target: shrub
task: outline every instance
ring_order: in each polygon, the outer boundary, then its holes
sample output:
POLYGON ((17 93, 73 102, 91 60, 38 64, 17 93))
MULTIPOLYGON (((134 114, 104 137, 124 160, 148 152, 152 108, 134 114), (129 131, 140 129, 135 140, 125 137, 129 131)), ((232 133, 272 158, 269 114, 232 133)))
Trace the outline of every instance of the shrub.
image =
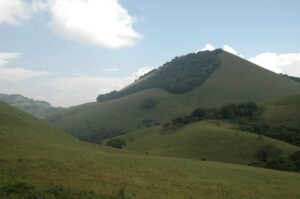
POLYGON ((224 119, 228 119, 230 120, 239 118, 244 117, 250 117, 252 116, 257 112, 259 108, 256 104, 251 102, 246 102, 248 103, 234 104, 234 103, 224 106, 221 107, 216 113, 217 118, 224 119))
POLYGON ((296 171, 296 168, 294 162, 291 162, 293 161, 286 159, 288 158, 280 157, 275 159, 269 160, 267 161, 265 165, 266 169, 267 168, 278 170, 291 171, 296 171))
POLYGON ((258 160, 262 162, 266 162, 278 158, 281 153, 281 152, 282 151, 277 148, 271 145, 265 145, 263 146, 259 149, 258 150, 255 155, 255 156, 258 160))
POLYGON ((296 170, 299 171, 300 171, 300 150, 297 151, 292 154, 291 155, 289 158, 290 160, 294 162, 296 170))
POLYGON ((202 119, 206 116, 208 112, 207 109, 202 108, 198 108, 194 110, 191 114, 191 115, 193 118, 202 119))

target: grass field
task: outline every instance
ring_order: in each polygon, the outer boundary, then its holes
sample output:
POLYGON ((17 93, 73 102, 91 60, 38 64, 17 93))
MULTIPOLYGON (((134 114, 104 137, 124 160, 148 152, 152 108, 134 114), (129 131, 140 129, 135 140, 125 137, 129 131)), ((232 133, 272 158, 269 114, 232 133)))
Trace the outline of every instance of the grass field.
POLYGON ((207 198, 211 199, 228 198, 247 199, 258 198, 265 199, 300 198, 300 175, 297 173, 283 172, 238 165, 204 161, 180 159, 138 154, 123 150, 116 150, 82 142, 48 124, 4 104, 0 103, 0 185, 13 181, 20 180, 43 186, 50 184, 60 184, 66 187, 78 190, 90 190, 98 193, 113 194, 124 188, 127 195, 136 198, 207 198))

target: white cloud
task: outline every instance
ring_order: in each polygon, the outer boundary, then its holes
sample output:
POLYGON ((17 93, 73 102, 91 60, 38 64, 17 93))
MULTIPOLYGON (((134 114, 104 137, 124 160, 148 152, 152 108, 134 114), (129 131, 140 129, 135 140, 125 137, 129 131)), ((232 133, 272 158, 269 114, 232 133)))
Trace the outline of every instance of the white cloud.
POLYGON ((0 0, 0 23, 6 23, 12 25, 19 25, 22 20, 25 20, 29 18, 29 14, 26 2, 25 2, 21 0, 0 0))
POLYGON ((225 44, 223 47, 223 50, 232 54, 237 55, 238 55, 238 52, 230 46, 225 44))
POLYGON ((154 69, 154 68, 146 66, 146 67, 139 68, 137 71, 132 74, 132 78, 135 80, 147 73, 154 69))
POLYGON ((277 73, 282 73, 294 76, 296 76, 300 77, 300 53, 290 53, 280 54, 268 52, 266 53, 262 53, 248 60, 252 62, 267 69, 277 73))
MULTIPOLYGON (((77 74, 68 76, 61 74, 52 75, 52 73, 41 71, 36 71, 23 68, 10 67, 6 66, 12 61, 20 57, 20 53, 0 53, 0 93, 18 93, 33 98, 37 98, 47 101, 56 106, 64 106, 66 107, 94 101, 99 94, 103 94, 115 90, 119 90, 134 82, 138 78, 154 68, 148 67, 143 67, 139 69, 131 74, 124 77, 107 77, 92 75, 77 74), (47 78, 37 78, 33 79, 33 77, 44 77, 47 76, 47 78)), ((105 68, 106 71, 118 70, 117 66, 110 68, 105 68)))
POLYGON ((196 52, 196 53, 202 51, 212 51, 216 49, 212 44, 208 43, 203 47, 203 48, 197 51, 196 52))
POLYGON ((0 24, 3 23, 9 24, 14 26, 19 25, 24 21, 29 19, 34 15, 38 13, 44 12, 47 10, 48 4, 43 0, 31 0, 30 3, 28 1, 22 0, 0 0, 0 24))
POLYGON ((95 101, 98 95, 110 92, 114 90, 119 90, 134 82, 137 78, 153 69, 154 68, 148 67, 144 67, 137 70, 137 71, 128 76, 122 77, 107 77, 87 75, 82 75, 78 74, 74 76, 72 76, 57 78, 47 81, 44 86, 48 87, 46 90, 50 92, 52 96, 49 96, 48 100, 55 105, 60 106, 65 106, 76 105, 84 103, 91 102, 95 101))
POLYGON ((88 75, 78 74, 66 76, 62 74, 50 77, 46 79, 31 79, 26 81, 18 82, 1 82, 0 87, 0 93, 8 93, 10 94, 17 93, 36 99, 44 100, 49 102, 55 106, 60 106, 67 107, 80 104, 91 102, 95 102, 98 95, 110 92, 114 90, 119 90, 134 82, 139 76, 144 74, 145 72, 149 71, 150 67, 144 67, 139 69, 131 74, 124 77, 107 77, 92 75, 88 75))
POLYGON ((37 77, 41 77, 50 75, 50 73, 45 71, 35 71, 27 69, 21 68, 13 68, 0 66, 0 82, 15 82, 24 80, 30 78, 37 77))
POLYGON ((135 18, 129 15, 126 9, 125 9, 119 4, 117 0, 50 0, 50 12, 52 16, 51 26, 54 31, 65 38, 86 43, 103 46, 109 48, 116 48, 132 46, 138 42, 143 37, 132 28, 135 21, 135 18))
POLYGON ((24 1, 20 0, 0 0, 0 23, 6 23, 12 25, 19 25, 21 21, 29 18, 29 14, 28 12, 27 5, 24 1))
POLYGON ((21 56, 20 55, 19 53, 14 53, 0 52, 0 66, 7 64, 9 61, 17 59, 21 56))
MULTIPOLYGON (((224 44, 222 49, 225 51, 238 56, 243 57, 243 55, 239 54, 238 53, 235 49, 230 46, 226 44, 224 44)), ((207 43, 201 50, 197 51, 196 52, 196 53, 202 51, 212 51, 216 50, 216 47, 213 45, 209 43, 207 43)))
POLYGON ((244 56, 243 55, 238 53, 234 48, 226 44, 222 46, 224 47, 222 48, 223 50, 232 54, 238 56, 242 58, 244 58, 244 56))
MULTIPOLYGON (((281 54, 270 52, 265 52, 267 53, 262 53, 257 55, 247 60, 276 73, 281 73, 290 75, 300 77, 300 53, 285 53, 281 54)), ((239 52, 232 47, 226 44, 221 48, 225 51, 238 56, 244 58, 244 56, 240 54, 239 53, 239 52)), ((199 51, 204 51, 208 50, 211 51, 216 49, 212 44, 208 43, 199 51)))
POLYGON ((0 0, 0 23, 6 23, 12 25, 19 25, 23 21, 29 19, 37 14, 44 13, 48 13, 50 16, 50 26, 55 33, 67 39, 83 43, 87 43, 109 48, 114 48, 129 47, 134 45, 142 39, 142 35, 135 31, 133 27, 134 23, 137 21, 135 17, 129 15, 128 11, 119 4, 117 0, 33 0, 29 1, 21 0, 0 0))
POLYGON ((99 71, 102 72, 116 72, 120 71, 120 68, 118 67, 111 67, 107 68, 100 68, 99 71))
POLYGON ((46 82, 46 86, 51 92, 54 97, 52 97, 49 99, 53 104, 61 106, 67 106, 76 105, 84 103, 91 102, 95 101, 97 96, 101 94, 107 93, 113 90, 118 90, 128 85, 133 81, 131 77, 123 77, 119 78, 115 77, 107 77, 95 76, 84 75, 80 76, 76 76, 64 77, 51 80, 46 82))
POLYGON ((20 55, 19 53, 6 53, 0 52, 0 82, 16 82, 24 80, 29 78, 46 76, 50 75, 50 73, 45 71, 36 71, 23 68, 9 67, 6 65, 11 61, 17 59, 21 56, 20 55))

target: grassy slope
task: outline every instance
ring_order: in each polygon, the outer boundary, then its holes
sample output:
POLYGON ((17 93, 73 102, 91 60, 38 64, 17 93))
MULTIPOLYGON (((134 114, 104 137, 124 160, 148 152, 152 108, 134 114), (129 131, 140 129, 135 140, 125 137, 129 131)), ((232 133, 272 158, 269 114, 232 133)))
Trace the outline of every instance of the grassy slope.
POLYGON ((208 160, 226 162, 245 164, 253 163, 255 160, 255 153, 262 145, 270 144, 284 151, 285 155, 290 154, 299 148, 286 143, 265 137, 260 137, 257 135, 245 132, 234 130, 227 128, 228 124, 224 124, 217 121, 206 121, 204 122, 199 122, 190 124, 174 132, 166 134, 161 134, 162 130, 161 127, 150 128, 125 135, 120 137, 126 140, 127 144, 126 149, 150 154, 174 157, 196 159, 200 160, 204 158, 208 160))
POLYGON ((77 189, 91 190, 103 193, 113 193, 125 187, 127 195, 133 195, 137 198, 208 198, 212 199, 217 198, 259 198, 263 199, 300 198, 300 175, 296 173, 282 172, 236 165, 211 162, 207 161, 186 160, 133 154, 107 149, 100 149, 99 146, 81 142, 59 130, 11 107, 0 103, 0 184, 19 178, 42 186, 50 183, 61 184, 65 186, 77 189))
POLYGON ((221 63, 221 67, 201 86, 190 92, 176 95, 168 93, 159 89, 150 89, 102 103, 90 103, 71 108, 48 117, 48 121, 75 135, 80 135, 93 134, 93 132, 103 128, 107 129, 129 131, 135 130, 143 126, 142 121, 151 119, 162 123, 175 117, 186 114, 190 112, 197 107, 203 107, 220 106, 232 102, 241 102, 250 101, 260 103, 276 98, 289 95, 295 93, 300 93, 300 84, 285 77, 266 70, 240 58, 225 52, 220 55, 221 63), (159 100, 159 105, 153 110, 143 110, 140 106, 142 101, 149 98, 159 100))
POLYGON ((281 125, 283 125, 300 129, 300 95, 295 95, 277 100, 274 100, 270 102, 266 103, 266 110, 263 115, 262 120, 272 126, 280 124, 281 125))
POLYGON ((198 106, 219 106, 234 102, 242 102, 249 101, 257 103, 261 103, 273 99, 279 98, 300 92, 300 85, 297 83, 283 76, 274 73, 245 60, 225 52, 220 56, 222 65, 204 84, 186 95, 185 98, 195 100, 198 106))
POLYGON ((124 97, 101 103, 90 103, 70 108, 55 115, 48 117, 48 121, 60 127, 73 134, 78 135, 83 133, 86 134, 92 133, 93 130, 110 129, 128 131, 141 127, 144 120, 152 120, 160 122, 165 122, 172 118, 173 118, 190 111, 189 105, 184 106, 181 102, 174 100, 173 95, 158 89, 150 89, 124 97), (155 99, 159 102, 157 107, 152 110, 146 110, 140 107, 143 101, 150 98, 155 99))

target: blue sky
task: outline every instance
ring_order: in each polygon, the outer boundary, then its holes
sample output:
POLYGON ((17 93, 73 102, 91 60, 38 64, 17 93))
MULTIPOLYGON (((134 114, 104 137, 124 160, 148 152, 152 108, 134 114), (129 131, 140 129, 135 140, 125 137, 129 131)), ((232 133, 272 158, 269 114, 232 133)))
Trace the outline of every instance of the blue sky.
POLYGON ((175 56, 197 51, 203 48, 208 43, 218 48, 227 45, 232 53, 239 55, 275 72, 287 73, 296 76, 300 76, 300 11, 300 1, 294 0, 281 1, 277 0, 229 0, 225 1, 219 0, 206 1, 196 0, 147 0, 33 0, 0 0, 0 93, 18 93, 31 97, 48 101, 57 106, 70 106, 95 100, 97 94, 108 92, 114 89, 119 89, 131 82, 140 74, 147 71, 151 68, 157 68, 175 56))

